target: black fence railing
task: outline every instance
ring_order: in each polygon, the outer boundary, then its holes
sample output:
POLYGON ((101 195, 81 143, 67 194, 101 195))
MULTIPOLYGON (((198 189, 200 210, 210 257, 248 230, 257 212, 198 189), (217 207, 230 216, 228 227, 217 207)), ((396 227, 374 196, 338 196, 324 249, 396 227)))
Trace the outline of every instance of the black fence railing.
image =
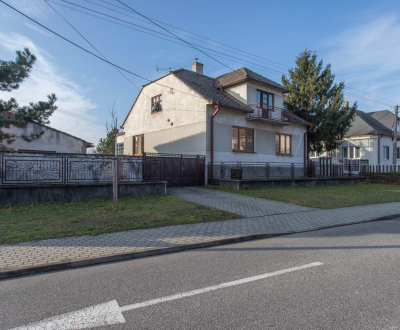
POLYGON ((225 179, 230 180, 261 180, 307 178, 328 177, 361 176, 370 171, 370 166, 366 165, 356 165, 352 164, 342 165, 337 165, 329 164, 321 165, 315 162, 309 163, 305 168, 303 164, 290 163, 292 164, 278 163, 268 163, 232 162, 216 162, 212 163, 208 163, 208 178, 210 183, 217 183, 221 180, 225 179))
MULTIPOLYGON (((80 184, 102 182, 106 183, 112 182, 113 172, 113 164, 114 155, 88 155, 60 154, 32 154, 32 155, 13 153, 0 153, 0 185, 46 184, 80 184)), ((118 160, 118 181, 123 182, 147 181, 162 180, 162 165, 160 161, 154 160, 147 160, 143 161, 142 157, 128 156, 117 156, 118 160)))

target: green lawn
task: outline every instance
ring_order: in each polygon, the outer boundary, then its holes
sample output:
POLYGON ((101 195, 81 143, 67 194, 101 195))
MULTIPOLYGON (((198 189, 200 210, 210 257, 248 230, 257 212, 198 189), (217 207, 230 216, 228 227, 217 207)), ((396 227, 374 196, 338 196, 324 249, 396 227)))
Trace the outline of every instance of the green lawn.
POLYGON ((396 202, 400 202, 400 185, 394 185, 361 183, 354 185, 342 185, 336 186, 314 187, 280 188, 271 188, 240 190, 236 190, 229 188, 209 188, 213 189, 217 189, 228 192, 286 202, 306 206, 325 209, 346 207, 381 203, 396 202))
POLYGON ((65 204, 57 203, 46 203, 12 206, 0 206, 0 244, 69 236, 90 235, 135 229, 141 229, 180 224, 186 224, 239 218, 236 215, 198 205, 169 196, 159 196, 155 197, 135 198, 127 198, 119 200, 118 209, 114 209, 112 200, 70 203, 65 204))

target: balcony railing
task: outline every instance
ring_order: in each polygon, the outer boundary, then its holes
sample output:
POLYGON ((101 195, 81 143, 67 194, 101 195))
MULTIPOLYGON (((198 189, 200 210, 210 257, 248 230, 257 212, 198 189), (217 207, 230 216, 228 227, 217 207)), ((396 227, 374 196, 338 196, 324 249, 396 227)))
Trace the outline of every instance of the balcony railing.
POLYGON ((252 113, 248 113, 247 118, 249 119, 268 122, 274 122, 278 123, 282 125, 293 124, 293 115, 291 111, 281 108, 275 107, 265 104, 259 103, 248 105, 255 111, 252 113))

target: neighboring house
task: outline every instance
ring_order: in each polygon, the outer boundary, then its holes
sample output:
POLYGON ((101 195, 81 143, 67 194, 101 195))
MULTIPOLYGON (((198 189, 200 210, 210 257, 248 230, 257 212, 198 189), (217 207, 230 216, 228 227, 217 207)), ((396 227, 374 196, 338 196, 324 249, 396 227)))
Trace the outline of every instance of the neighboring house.
POLYGON ((29 122, 25 128, 18 128, 12 125, 2 128, 2 131, 7 134, 16 135, 15 141, 8 145, 4 140, 0 145, 0 150, 6 150, 22 152, 57 153, 66 153, 87 154, 87 148, 95 147, 93 144, 84 140, 64 132, 60 131, 48 126, 29 122), (19 137, 23 135, 28 136, 32 134, 38 134, 44 132, 40 138, 34 141, 28 142, 19 137))
POLYGON ((172 72, 155 81, 143 86, 123 124, 124 132, 117 137, 118 149, 127 155, 140 155, 144 153, 162 153, 206 155, 206 162, 227 162, 231 161, 262 162, 304 163, 304 154, 305 134, 308 123, 283 108, 283 94, 289 92, 286 88, 246 68, 242 68, 214 78, 203 75, 203 64, 196 62, 192 65, 193 71, 181 69, 172 72))
MULTIPOLYGON (((366 113, 362 111, 357 110, 356 115, 351 127, 339 144, 337 150, 333 151, 331 155, 334 163, 348 163, 351 159, 353 163, 359 160, 368 165, 389 165, 393 164, 393 129, 395 118, 394 114, 387 110, 366 113)), ((311 153, 310 158, 315 160, 319 157, 327 157, 327 152, 321 154, 311 153)), ((398 142, 397 149, 397 164, 400 164, 400 142, 398 142)), ((397 124, 398 137, 400 141, 399 130, 399 121, 397 124)))

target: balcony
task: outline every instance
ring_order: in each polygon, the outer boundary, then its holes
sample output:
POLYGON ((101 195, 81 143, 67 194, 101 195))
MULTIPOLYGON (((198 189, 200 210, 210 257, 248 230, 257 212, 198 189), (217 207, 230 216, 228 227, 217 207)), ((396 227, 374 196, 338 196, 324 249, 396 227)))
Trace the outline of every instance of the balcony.
POLYGON ((255 111, 247 114, 247 119, 252 121, 263 122, 276 125, 283 126, 289 125, 293 124, 293 115, 291 111, 284 109, 275 107, 260 103, 248 105, 255 111))

